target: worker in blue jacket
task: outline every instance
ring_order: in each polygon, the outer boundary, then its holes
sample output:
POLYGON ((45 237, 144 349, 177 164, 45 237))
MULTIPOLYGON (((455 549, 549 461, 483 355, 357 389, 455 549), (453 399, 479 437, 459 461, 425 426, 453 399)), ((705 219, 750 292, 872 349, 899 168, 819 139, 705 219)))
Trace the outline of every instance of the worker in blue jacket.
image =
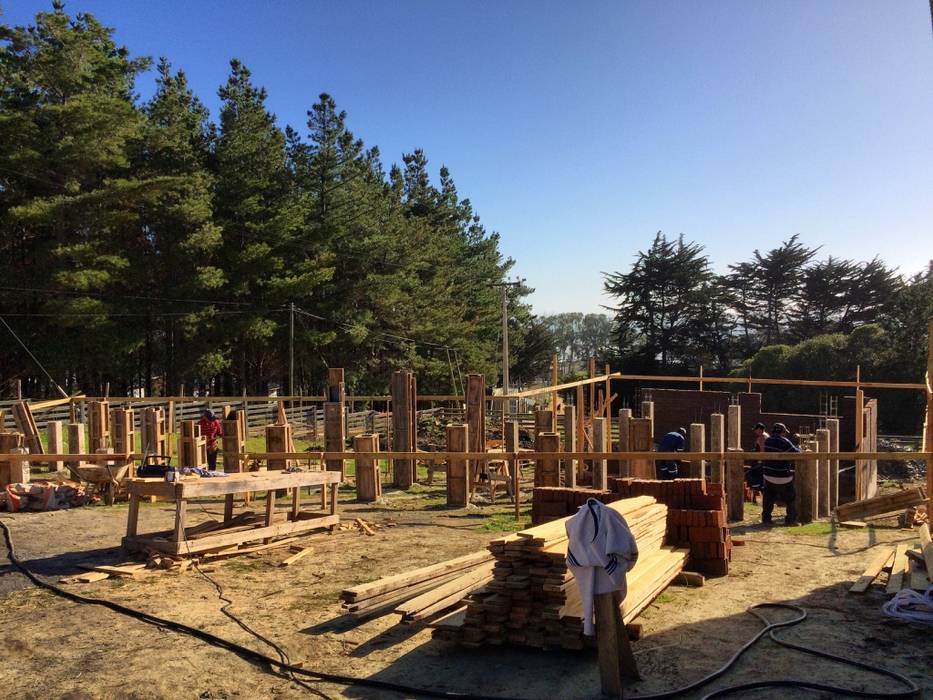
MULTIPOLYGON (((767 459, 762 461, 764 482, 762 520, 764 524, 771 524, 773 508, 776 502, 786 503, 785 525, 797 525, 796 493, 794 486, 794 461, 767 459)), ((788 437, 788 431, 784 423, 775 423, 769 436, 764 443, 764 453, 800 453, 801 451, 788 437)))
MULTIPOLYGON (((658 446, 658 452, 681 452, 685 451, 687 430, 682 427, 675 431, 671 431, 663 436, 658 446)), ((679 460, 656 460, 656 467, 657 479, 662 480, 672 480, 678 477, 680 462, 679 460)))

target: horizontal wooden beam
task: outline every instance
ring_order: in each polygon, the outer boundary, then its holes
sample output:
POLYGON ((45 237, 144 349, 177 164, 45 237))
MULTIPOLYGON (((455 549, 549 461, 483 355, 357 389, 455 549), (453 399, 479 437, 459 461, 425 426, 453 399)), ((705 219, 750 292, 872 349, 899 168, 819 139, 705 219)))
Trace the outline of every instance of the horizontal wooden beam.
POLYGON ((31 411, 34 412, 72 403, 77 400, 82 400, 86 397, 82 394, 65 398, 36 402, 31 402, 28 404, 31 411))
MULTIPOLYGON (((414 452, 346 452, 278 452, 272 453, 256 452, 244 453, 240 456, 249 459, 285 459, 317 461, 331 459, 405 459, 432 460, 461 459, 487 462, 508 459, 532 460, 541 459, 607 460, 630 459, 679 460, 683 461, 704 460, 766 460, 803 462, 813 460, 870 460, 874 459, 896 461, 929 460, 933 454, 928 452, 828 452, 774 453, 765 458, 762 452, 721 452, 715 451, 693 452, 538 452, 534 451, 510 452, 449 452, 445 451, 431 452, 422 451, 414 452)), ((0 454, 0 461, 6 460, 6 456, 0 454)))

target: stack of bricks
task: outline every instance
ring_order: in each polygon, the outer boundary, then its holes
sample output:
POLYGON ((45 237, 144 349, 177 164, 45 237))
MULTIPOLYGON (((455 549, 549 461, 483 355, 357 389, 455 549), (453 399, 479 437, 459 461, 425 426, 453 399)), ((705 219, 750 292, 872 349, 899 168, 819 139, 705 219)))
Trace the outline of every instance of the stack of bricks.
POLYGON ((726 523, 724 491, 721 484, 698 479, 679 479, 670 481, 624 478, 609 478, 610 491, 562 488, 535 488, 532 509, 533 524, 537 524, 572 515, 591 497, 606 503, 638 496, 650 496, 669 507, 665 544, 690 548, 689 569, 710 576, 727 576, 731 558, 732 542, 726 523))
POLYGON ((573 515, 590 497, 605 503, 609 503, 618 500, 619 496, 611 491, 600 491, 589 489, 577 489, 561 487, 535 487, 533 492, 532 511, 532 524, 536 525, 573 515))
POLYGON ((725 502, 723 485, 699 479, 680 479, 665 481, 619 478, 610 480, 610 487, 620 499, 649 494, 669 507, 666 543, 690 548, 689 568, 709 576, 727 576, 731 557, 732 544, 729 530, 726 526, 725 502))

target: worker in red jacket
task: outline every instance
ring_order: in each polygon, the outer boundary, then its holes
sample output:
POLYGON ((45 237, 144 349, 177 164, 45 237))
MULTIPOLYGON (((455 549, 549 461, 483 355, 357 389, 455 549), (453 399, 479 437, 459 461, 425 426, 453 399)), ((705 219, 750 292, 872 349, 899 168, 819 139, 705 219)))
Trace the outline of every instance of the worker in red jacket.
POLYGON ((220 421, 216 417, 214 413, 209 409, 205 409, 199 422, 200 433, 206 440, 208 467, 212 471, 216 470, 218 449, 217 438, 223 435, 220 421))

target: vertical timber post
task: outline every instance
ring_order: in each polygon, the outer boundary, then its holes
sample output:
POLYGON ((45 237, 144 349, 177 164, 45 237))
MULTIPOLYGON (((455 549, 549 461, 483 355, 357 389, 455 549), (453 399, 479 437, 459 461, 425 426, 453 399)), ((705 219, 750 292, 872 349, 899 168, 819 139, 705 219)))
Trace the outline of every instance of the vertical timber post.
MULTIPOLYGON (((593 452, 608 452, 609 432, 609 420, 605 418, 593 418, 593 452)), ((593 460, 593 489, 604 491, 608 489, 607 460, 601 458, 593 460)))
MULTIPOLYGON (((705 425, 701 423, 691 423, 689 429, 689 443, 691 452, 705 452, 705 425)), ((705 481, 706 477, 705 460, 691 460, 690 477, 701 479, 705 481)))
MULTIPOLYGON (((712 413, 710 417, 710 451, 718 452, 722 455, 726 450, 724 429, 725 423, 725 416, 720 413, 712 413)), ((717 483, 725 483, 725 466, 724 457, 719 458, 721 459, 713 460, 711 471, 711 481, 717 483)))
MULTIPOLYGON (((819 517, 829 517, 832 511, 831 500, 830 467, 830 460, 823 458, 818 461, 818 493, 819 497, 818 508, 818 513, 819 517)), ((830 452, 830 432, 827 428, 816 429, 816 443, 818 452, 830 452)))

